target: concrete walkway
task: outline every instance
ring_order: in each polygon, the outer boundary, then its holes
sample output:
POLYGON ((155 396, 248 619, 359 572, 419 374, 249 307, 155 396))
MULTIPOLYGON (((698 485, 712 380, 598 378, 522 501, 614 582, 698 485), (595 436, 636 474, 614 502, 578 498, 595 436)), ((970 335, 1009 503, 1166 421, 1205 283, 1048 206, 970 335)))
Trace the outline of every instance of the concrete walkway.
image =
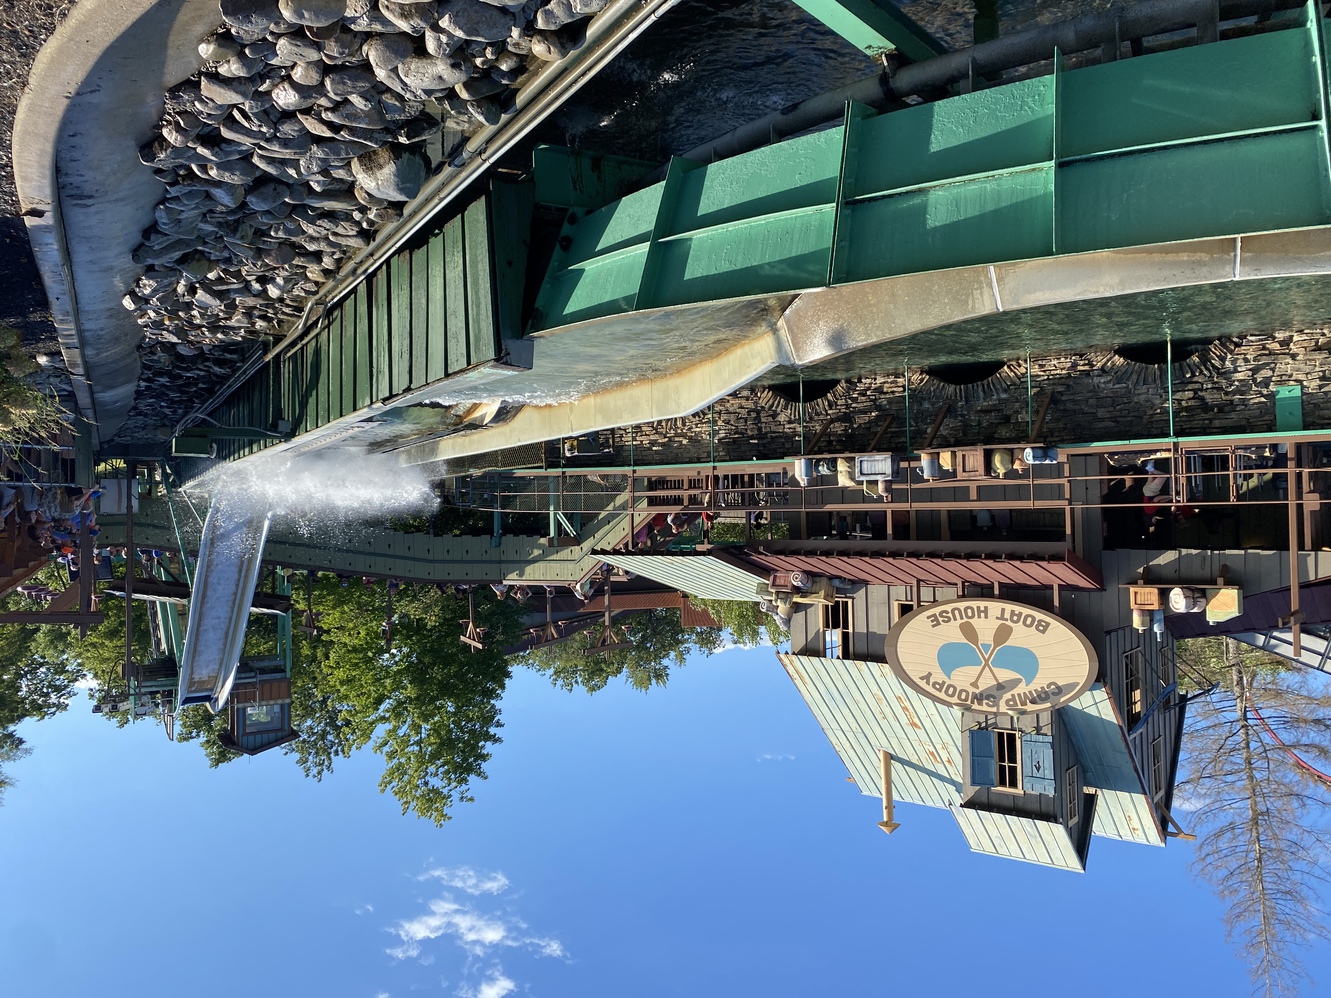
POLYGON ((196 45, 221 22, 216 0, 81 0, 39 53, 15 122, 13 148, 17 190, 78 403, 100 442, 113 435, 132 407, 139 374, 140 328, 119 301, 143 270, 130 259, 163 193, 162 185, 138 159, 137 148, 151 137, 162 113, 164 91, 189 77, 201 65, 196 45))

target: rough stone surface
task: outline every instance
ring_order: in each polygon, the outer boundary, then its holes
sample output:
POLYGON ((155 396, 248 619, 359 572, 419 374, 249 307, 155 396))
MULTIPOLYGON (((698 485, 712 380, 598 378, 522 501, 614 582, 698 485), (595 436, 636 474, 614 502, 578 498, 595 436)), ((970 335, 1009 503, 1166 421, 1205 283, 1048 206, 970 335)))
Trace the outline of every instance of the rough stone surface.
POLYGON ((387 146, 364 153, 352 160, 352 169, 358 185, 371 195, 389 202, 408 202, 417 195, 429 174, 428 162, 420 152, 410 147, 398 146, 387 146))
POLYGON ((291 23, 319 27, 331 25, 341 20, 346 13, 345 0, 278 0, 278 6, 282 17, 291 23))

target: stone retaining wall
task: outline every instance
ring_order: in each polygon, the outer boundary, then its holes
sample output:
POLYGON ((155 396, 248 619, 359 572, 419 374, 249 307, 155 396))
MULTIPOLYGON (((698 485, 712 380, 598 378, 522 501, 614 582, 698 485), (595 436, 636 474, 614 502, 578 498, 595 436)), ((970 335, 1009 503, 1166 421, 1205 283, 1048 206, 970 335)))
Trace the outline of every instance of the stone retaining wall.
MULTIPOLYGON (((1306 428, 1331 428, 1331 330, 1319 329, 1250 335, 1216 344, 1187 364, 1175 364, 1174 400, 1175 432, 1181 436, 1275 431, 1274 387, 1301 384, 1306 428)), ((1169 412, 1163 369, 1128 363, 1106 352, 1036 358, 1030 363, 1035 413, 1046 394, 1053 393, 1041 438, 1054 444, 1168 436, 1169 412)), ((714 438, 716 461, 781 458, 800 452, 799 408, 762 388, 745 388, 688 418, 634 426, 633 449, 636 464, 703 463, 711 461, 714 438)), ((918 450, 946 400, 951 404, 932 446, 938 447, 1029 442, 1025 359, 1013 362, 987 388, 986 397, 975 401, 962 398, 976 393, 939 384, 912 370, 910 405, 911 444, 918 450)), ((906 410, 903 374, 870 376, 843 383, 825 399, 807 403, 803 432, 809 453, 840 453, 866 450, 889 415, 895 418, 877 446, 884 451, 906 450, 906 410), (836 418, 815 448, 814 439, 830 415, 836 418)), ((613 433, 614 454, 595 459, 595 463, 629 463, 628 428, 613 433)))

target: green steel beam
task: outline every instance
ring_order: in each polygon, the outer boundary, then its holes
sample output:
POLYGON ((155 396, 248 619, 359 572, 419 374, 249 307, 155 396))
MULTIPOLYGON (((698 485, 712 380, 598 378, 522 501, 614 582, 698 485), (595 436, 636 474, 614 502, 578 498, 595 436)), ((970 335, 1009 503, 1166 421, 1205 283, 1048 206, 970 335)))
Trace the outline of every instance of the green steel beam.
POLYGON ((889 0, 794 0, 800 7, 831 30, 870 56, 877 57, 895 50, 912 62, 920 62, 948 51, 945 46, 889 0))
POLYGON ((788 293, 904 275, 1210 237, 1227 237, 1331 224, 1331 170, 1326 122, 1327 56, 1316 6, 1306 8, 1303 26, 1068 71, 1057 57, 1053 74, 881 114, 852 104, 843 124, 684 171, 673 161, 665 180, 592 212, 571 211, 538 296, 533 328, 544 330, 637 310, 788 293))

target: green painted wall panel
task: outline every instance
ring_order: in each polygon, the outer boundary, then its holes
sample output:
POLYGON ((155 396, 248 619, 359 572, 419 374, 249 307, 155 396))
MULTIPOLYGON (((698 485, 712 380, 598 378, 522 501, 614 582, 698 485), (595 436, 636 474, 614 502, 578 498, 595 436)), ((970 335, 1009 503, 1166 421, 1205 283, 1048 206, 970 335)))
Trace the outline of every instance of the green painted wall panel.
POLYGON ((1042 256, 1052 252, 1052 169, 1041 168, 969 182, 935 187, 847 206, 840 221, 855 252, 838 254, 837 283, 969 265, 1042 256))
POLYGON ((853 181, 844 196, 854 198, 956 178, 1048 162, 1053 157, 1053 78, 1043 77, 865 119, 855 123, 853 181))
POLYGON ((336 325, 340 347, 341 370, 338 409, 340 415, 345 415, 355 410, 355 350, 354 315, 345 305, 337 310, 336 325))
POLYGON ((355 365, 356 369, 355 398, 356 408, 363 408, 373 400, 373 376, 372 367, 373 361, 369 303, 370 291, 369 282, 364 282, 349 300, 353 303, 355 330, 355 365))
POLYGON ((427 298, 427 377, 432 382, 447 375, 447 315, 444 241, 443 232, 436 232, 431 238, 427 246, 427 270, 425 282, 427 298))
POLYGON ((411 358, 411 373, 409 387, 414 388, 421 387, 428 383, 427 367, 427 357, 430 335, 428 290, 429 284, 428 246, 423 246, 411 251, 411 323, 412 327, 411 358))
POLYGON ((1060 80, 1062 112, 1059 139, 1060 157, 1070 157, 1155 143, 1311 121, 1317 117, 1319 82, 1308 31, 1287 30, 1094 66, 1064 74, 1060 80))
POLYGON ((371 278, 371 312, 372 388, 374 401, 382 400, 391 394, 391 367, 392 359, 391 348, 392 288, 390 270, 386 266, 379 268, 371 278))
POLYGON ((467 366, 493 360, 496 355, 496 339, 497 335, 494 302, 494 280, 491 251, 492 236, 487 201, 482 198, 469 205, 463 216, 466 256, 468 352, 467 366))
POLYGON ((660 265, 651 305, 664 305, 824 286, 826 280, 835 210, 829 205, 817 210, 755 220, 735 227, 711 231, 692 238, 679 238, 660 243, 660 265))
POLYGON ((391 284, 390 369, 389 386, 392 394, 397 395, 407 390, 411 380, 411 367, 413 326, 411 281, 412 277, 411 260, 409 252, 401 252, 394 256, 388 263, 391 284))
POLYGON ((466 264, 465 241, 461 217, 451 220, 443 230, 446 267, 446 287, 447 367, 450 372, 465 369, 467 352, 466 264))
POLYGON ((328 335, 327 367, 328 371, 328 419, 334 419, 341 416, 342 344, 340 322, 336 313, 330 315, 327 321, 328 335))
POLYGON ((1295 132, 1262 135, 1214 143, 1164 148, 1129 156, 1081 161, 1060 168, 1058 194, 1059 252, 1074 252, 1201 237, 1255 232, 1328 223, 1319 130, 1310 128, 1295 132), (1272 182, 1278 164, 1278 182, 1272 182))
POLYGON ((689 171, 681 177, 674 210, 663 234, 668 235, 771 213, 829 203, 835 199, 841 158, 841 129, 829 129, 757 150, 747 156, 721 161, 706 168, 689 171))

